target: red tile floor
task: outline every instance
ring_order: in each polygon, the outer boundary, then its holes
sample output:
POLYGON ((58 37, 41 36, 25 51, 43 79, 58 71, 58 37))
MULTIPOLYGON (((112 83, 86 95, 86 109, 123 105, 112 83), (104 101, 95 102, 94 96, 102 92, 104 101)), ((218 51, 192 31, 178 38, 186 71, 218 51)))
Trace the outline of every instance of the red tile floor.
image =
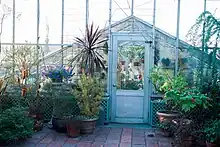
POLYGON ((53 130, 51 130, 46 127, 41 131, 36 133, 30 138, 25 141, 17 145, 13 145, 13 147, 171 147, 171 139, 160 136, 157 130, 153 129, 121 128, 110 128, 102 127, 96 128, 96 129, 93 134, 89 135, 82 136, 77 138, 70 138, 64 133, 58 133, 53 130))

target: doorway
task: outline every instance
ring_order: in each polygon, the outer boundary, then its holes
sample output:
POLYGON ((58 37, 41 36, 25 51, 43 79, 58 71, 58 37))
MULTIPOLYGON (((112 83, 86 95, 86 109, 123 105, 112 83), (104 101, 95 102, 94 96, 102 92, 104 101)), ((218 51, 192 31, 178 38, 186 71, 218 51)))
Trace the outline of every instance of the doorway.
POLYGON ((150 44, 146 43, 146 39, 140 34, 116 33, 112 33, 112 51, 109 57, 111 66, 110 64, 111 71, 110 69, 109 87, 111 98, 111 121, 118 123, 148 123, 149 111, 149 73, 151 61, 150 50, 150 44))

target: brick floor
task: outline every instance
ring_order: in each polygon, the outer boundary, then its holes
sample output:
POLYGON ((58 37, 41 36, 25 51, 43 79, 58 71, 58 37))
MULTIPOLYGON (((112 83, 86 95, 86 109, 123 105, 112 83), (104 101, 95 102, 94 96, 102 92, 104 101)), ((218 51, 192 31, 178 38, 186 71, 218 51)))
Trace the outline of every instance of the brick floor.
POLYGON ((96 129, 93 134, 89 135, 82 136, 77 138, 70 138, 64 133, 58 133, 53 130, 51 130, 46 127, 41 131, 36 133, 32 136, 33 137, 28 139, 24 142, 13 146, 20 147, 171 147, 171 143, 172 139, 171 138, 167 138, 160 136, 156 133, 155 129, 140 129, 132 128, 134 129, 128 128, 108 128, 102 127, 96 128, 96 129))

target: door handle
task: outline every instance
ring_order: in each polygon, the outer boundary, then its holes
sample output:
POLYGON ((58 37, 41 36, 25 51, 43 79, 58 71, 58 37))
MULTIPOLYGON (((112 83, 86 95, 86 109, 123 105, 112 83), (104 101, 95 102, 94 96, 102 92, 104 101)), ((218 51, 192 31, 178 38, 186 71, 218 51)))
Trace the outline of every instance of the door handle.
POLYGON ((113 84, 113 87, 116 87, 116 84, 113 84))

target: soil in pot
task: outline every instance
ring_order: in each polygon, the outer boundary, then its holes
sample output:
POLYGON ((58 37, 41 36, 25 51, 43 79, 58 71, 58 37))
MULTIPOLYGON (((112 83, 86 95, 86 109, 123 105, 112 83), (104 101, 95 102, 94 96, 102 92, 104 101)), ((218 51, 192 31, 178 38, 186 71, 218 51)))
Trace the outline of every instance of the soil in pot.
POLYGON ((97 120, 99 119, 97 118, 93 119, 88 119, 80 120, 80 125, 81 123, 80 128, 80 133, 83 134, 92 134, 95 128, 97 120))
POLYGON ((78 137, 80 133, 79 124, 80 122, 76 120, 68 120, 66 125, 67 133, 69 137, 78 137))

